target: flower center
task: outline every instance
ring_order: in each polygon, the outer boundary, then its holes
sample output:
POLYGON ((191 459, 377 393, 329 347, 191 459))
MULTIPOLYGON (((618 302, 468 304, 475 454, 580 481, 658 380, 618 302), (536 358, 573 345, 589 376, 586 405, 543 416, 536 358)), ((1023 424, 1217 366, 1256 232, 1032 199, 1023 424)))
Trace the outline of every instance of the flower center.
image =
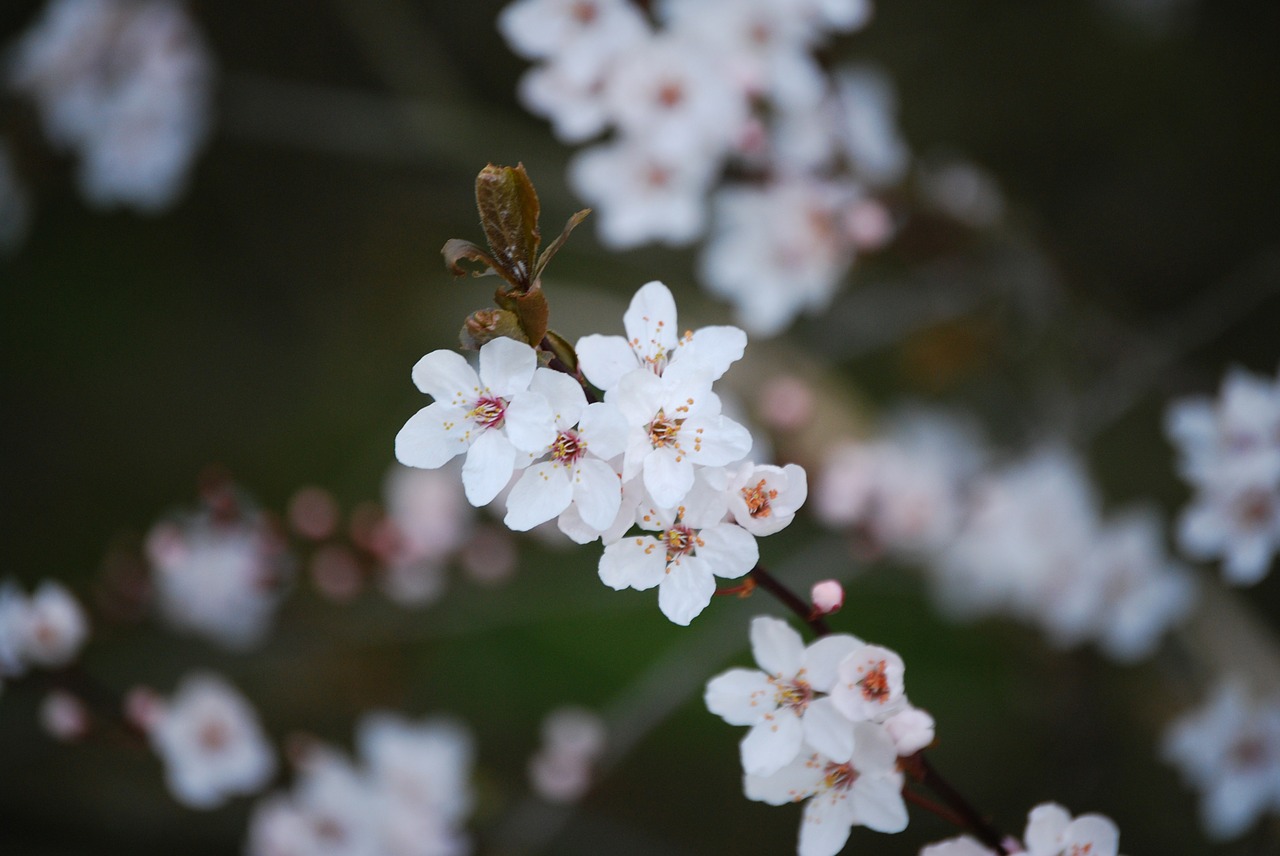
POLYGON ((467 414, 469 418, 483 428, 500 428, 504 423, 506 403, 501 397, 487 396, 477 400, 471 411, 467 414))
POLYGON ((762 479, 755 486, 742 488, 741 493, 746 503, 749 512, 752 517, 769 517, 771 513, 770 501, 777 498, 777 490, 766 488, 766 480, 762 479))
POLYGON ((197 741, 202 748, 209 752, 218 752, 226 747, 230 741, 230 730, 224 722, 218 719, 211 719, 202 725, 197 734, 197 741))
POLYGON ((868 672, 856 684, 861 688, 863 697, 868 701, 884 702, 891 692, 887 675, 885 661, 881 660, 874 664, 868 672))
POLYGON ((775 697, 775 702, 779 708, 784 707, 794 709, 797 713, 802 715, 814 696, 814 691, 808 682, 798 678, 790 682, 774 681, 776 688, 775 697))
POLYGON ((1235 504, 1235 510, 1239 520, 1245 527, 1250 529, 1261 528, 1269 524, 1273 515, 1273 497, 1270 492, 1259 489, 1251 489, 1244 492, 1237 500, 1235 504))
POLYGON ((664 411, 660 410, 648 427, 649 438, 654 449, 676 444, 682 420, 668 419, 664 411))
POLYGON ((585 454, 587 444, 579 435, 572 431, 568 430, 559 433, 551 448, 551 455, 553 459, 569 464, 576 462, 585 454))
POLYGON ((681 104, 685 97, 683 89, 679 82, 674 81, 670 81, 663 84, 659 89, 657 95, 658 102, 663 108, 672 109, 681 104))
POLYGON ((570 14, 580 25, 589 25, 595 21, 599 14, 598 9, 595 3, 588 0, 582 0, 573 4, 570 14))
POLYGON ((666 545, 668 562, 680 556, 693 553, 695 548, 700 545, 696 530, 683 526, 675 526, 663 533, 663 540, 666 545))
POLYGON ((859 776, 858 771, 848 762, 840 764, 829 762, 825 768, 824 777, 824 782, 827 788, 833 790, 847 790, 851 788, 859 776))

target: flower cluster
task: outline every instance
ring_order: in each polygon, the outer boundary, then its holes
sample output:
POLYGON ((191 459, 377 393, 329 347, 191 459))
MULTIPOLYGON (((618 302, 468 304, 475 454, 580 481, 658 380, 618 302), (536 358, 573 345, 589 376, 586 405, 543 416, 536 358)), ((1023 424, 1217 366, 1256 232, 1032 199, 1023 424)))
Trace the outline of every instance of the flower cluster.
MULTIPOLYGON (((1061 806, 1054 803, 1044 803, 1031 810, 1023 837, 1024 845, 1016 849, 1006 848, 1006 852, 1024 853, 1029 856, 1117 856, 1119 833, 1113 821, 1100 814, 1085 814, 1074 818, 1061 806)), ((919 856, 996 856, 996 852, 967 835, 926 846, 919 856)))
POLYGON ((1055 644, 1068 647, 1091 641, 1117 660, 1136 661, 1151 654, 1164 632, 1188 614, 1195 598, 1191 576, 1165 554, 1159 517, 1150 509, 1130 509, 1105 518, 1081 462, 1062 448, 1048 447, 997 469, 982 466, 987 457, 969 431, 941 419, 917 417, 881 441, 847 444, 831 453, 816 491, 817 513, 830 525, 853 529, 876 549, 885 549, 921 561, 934 585, 937 602, 946 612, 965 617, 1001 613, 1041 626, 1055 644))
POLYGON ((219 807, 231 796, 255 793, 265 785, 277 769, 275 757, 250 704, 223 679, 213 674, 192 674, 183 680, 171 699, 143 705, 146 713, 134 717, 147 734, 152 747, 164 762, 168 786, 175 799, 192 808, 211 809, 219 807))
POLYGON ((898 758, 916 753, 934 741, 934 722, 926 712, 912 706, 905 695, 903 662, 897 653, 844 634, 824 636, 806 647, 798 633, 782 620, 761 616, 752 620, 750 635, 753 654, 761 670, 733 669, 709 680, 704 698, 709 710, 731 724, 751 727, 740 746, 746 796, 775 806, 808 799, 799 834, 799 856, 832 856, 844 846, 852 826, 860 824, 881 832, 899 832, 908 825, 898 758))
POLYGON ((1204 828, 1216 840, 1241 836, 1265 813, 1280 814, 1280 697, 1254 701, 1239 680, 1227 680, 1214 687, 1205 703, 1174 721, 1166 731, 1163 744, 1164 757, 1178 768, 1189 785, 1201 792, 1200 812, 1204 828))
POLYGON ((208 134, 213 66, 200 34, 180 3, 169 0, 54 0, 34 27, 13 46, 7 85, 36 100, 46 136, 57 147, 74 152, 80 159, 79 183, 84 196, 95 206, 127 205, 142 211, 158 211, 171 205, 181 193, 191 161, 208 134))
POLYGON ((490 502, 510 483, 505 524, 523 532, 555 518, 560 529, 579 544, 602 540, 606 547, 599 568, 601 579, 612 588, 658 589, 660 609, 671 621, 687 625, 712 600, 716 577, 737 578, 749 572, 759 559, 755 538, 787 527, 808 493, 805 473, 799 466, 776 467, 741 462, 753 444, 747 429, 725 416, 712 386, 743 353, 747 336, 735 327, 710 327, 680 334, 672 295, 663 283, 651 282, 638 291, 623 318, 627 336, 588 335, 577 342, 580 375, 604 393, 604 401, 589 401, 583 384, 569 374, 539 366, 534 348, 510 338, 497 338, 480 347, 478 374, 459 353, 442 350, 424 356, 412 371, 416 385, 436 400, 413 416, 396 437, 396 455, 403 464, 434 469, 465 452, 462 478, 468 500, 477 505, 490 502))
POLYGON ((53 580, 46 580, 29 596, 24 594, 13 580, 0 584, 0 679, 20 677, 29 667, 58 668, 68 665, 78 654, 88 634, 87 619, 80 605, 65 587, 53 580))
POLYGON ((1178 534, 1181 548, 1195 559, 1221 558, 1224 577, 1234 585, 1251 585, 1266 577, 1280 542, 1280 382, 1238 368, 1228 373, 1216 402, 1201 396, 1174 402, 1167 414, 1167 432, 1180 453, 1180 473, 1195 488, 1196 495, 1179 520, 1178 534))
POLYGON ((313 746, 304 751, 292 792, 269 795, 256 806, 249 828, 246 856, 330 856, 334 854, 401 854, 405 856, 463 856, 472 848, 461 826, 473 806, 470 783, 473 749, 468 733, 454 722, 430 719, 415 723, 387 713, 371 713, 357 727, 357 745, 362 764, 358 766, 332 747, 313 746))
POLYGON ((151 564, 151 579, 159 613, 173 628, 198 635, 232 650, 245 650, 260 644, 266 636, 291 572, 291 560, 282 538, 269 519, 227 486, 219 486, 205 496, 205 506, 198 511, 174 515, 154 525, 146 538, 146 552, 151 564))
POLYGON ((529 110, 549 118, 560 139, 583 143, 613 128, 616 135, 579 153, 570 164, 569 182, 600 213, 599 232, 608 245, 624 249, 655 240, 682 246, 707 231, 709 206, 715 222, 700 266, 705 286, 735 303, 745 325, 762 335, 779 332, 800 312, 825 306, 860 245, 878 246, 892 230, 889 215, 866 188, 898 181, 909 159, 894 125, 894 97, 883 75, 868 69, 847 69, 829 77, 812 55, 833 34, 861 29, 871 17, 869 0, 668 0, 654 5, 652 21, 631 0, 517 0, 500 13, 498 27, 516 53, 539 63, 520 82, 520 96, 529 110), (748 180, 715 185, 730 161, 748 180))

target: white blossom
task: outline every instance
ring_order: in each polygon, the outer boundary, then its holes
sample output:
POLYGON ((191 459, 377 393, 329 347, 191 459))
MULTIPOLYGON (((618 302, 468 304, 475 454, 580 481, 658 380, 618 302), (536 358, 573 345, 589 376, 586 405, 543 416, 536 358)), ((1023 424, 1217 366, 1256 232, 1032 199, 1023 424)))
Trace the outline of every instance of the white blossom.
POLYGON ((562 707, 553 711, 544 719, 542 727, 542 746, 529 762, 529 777, 534 791, 549 802, 572 803, 581 798, 592 784, 595 765, 604 749, 606 737, 605 725, 599 716, 587 709, 576 707, 562 707))
POLYGON ((744 463, 729 477, 726 491, 729 512, 737 523, 757 537, 773 534, 788 526, 807 497, 807 477, 804 469, 796 464, 789 464, 784 467, 744 463))
POLYGON ((853 732, 829 696, 819 694, 830 693, 837 680, 836 665, 861 644, 856 638, 842 634, 824 637, 806 647, 798 633, 782 620, 759 615, 752 620, 750 636, 754 658, 763 671, 737 668, 723 673, 708 681, 704 698, 707 708, 730 724, 751 726, 740 745, 742 765, 748 775, 769 776, 796 759, 805 743, 837 762, 848 762, 853 750, 853 732))
POLYGON ((174 798, 190 807, 205 809, 216 808, 232 796, 252 793, 263 787, 276 770, 275 758, 252 709, 239 693, 221 678, 211 674, 195 674, 184 679, 149 731, 150 743, 165 764, 166 781, 174 798))
POLYGON ((419 390, 436 399, 408 420, 396 437, 396 457, 402 464, 430 469, 439 467, 458 454, 466 454, 462 475, 467 500, 477 507, 492 501, 510 480, 522 453, 537 453, 549 446, 556 436, 552 413, 544 396, 528 390, 538 363, 532 347, 508 338, 497 338, 480 347, 478 374, 458 352, 440 349, 424 356, 413 368, 413 379, 419 390))

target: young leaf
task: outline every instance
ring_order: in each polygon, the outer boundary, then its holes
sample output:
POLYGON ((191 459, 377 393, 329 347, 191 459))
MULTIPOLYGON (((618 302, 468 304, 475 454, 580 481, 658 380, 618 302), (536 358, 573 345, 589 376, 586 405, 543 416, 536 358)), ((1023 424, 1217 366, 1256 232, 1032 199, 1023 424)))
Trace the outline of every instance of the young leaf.
POLYGON ((469 271, 474 276, 482 276, 497 273, 501 273, 495 260, 487 253, 472 242, 456 238, 447 240, 442 250, 446 265, 455 276, 464 276, 469 272, 461 264, 464 260, 481 265, 481 269, 469 271))
POLYGON ((537 194, 522 165, 503 167, 489 164, 477 176, 476 197, 482 225, 499 272, 521 291, 527 290, 534 281, 533 271, 540 240, 538 227, 539 205, 537 194))
POLYGON ((570 343, 559 334, 551 330, 547 330, 544 342, 550 349, 554 357, 564 365, 570 373, 577 373, 578 363, 576 352, 570 343))
POLYGON ((557 253, 567 240, 571 232, 591 213, 591 209, 587 208, 579 211, 570 217, 560 235, 546 248, 538 259, 534 273, 534 280, 540 278, 547 265, 557 253))

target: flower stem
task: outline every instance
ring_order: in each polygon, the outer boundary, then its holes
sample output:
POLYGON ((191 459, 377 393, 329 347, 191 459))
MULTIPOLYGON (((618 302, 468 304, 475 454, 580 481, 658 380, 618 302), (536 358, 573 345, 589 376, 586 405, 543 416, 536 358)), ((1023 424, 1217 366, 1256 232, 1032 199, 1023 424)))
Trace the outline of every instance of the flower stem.
POLYGON ((812 605, 797 595, 771 575, 760 565, 756 565, 749 573, 750 578, 759 586, 770 593, 808 625, 817 636, 825 636, 831 633, 830 627, 822 616, 815 615, 812 605))

